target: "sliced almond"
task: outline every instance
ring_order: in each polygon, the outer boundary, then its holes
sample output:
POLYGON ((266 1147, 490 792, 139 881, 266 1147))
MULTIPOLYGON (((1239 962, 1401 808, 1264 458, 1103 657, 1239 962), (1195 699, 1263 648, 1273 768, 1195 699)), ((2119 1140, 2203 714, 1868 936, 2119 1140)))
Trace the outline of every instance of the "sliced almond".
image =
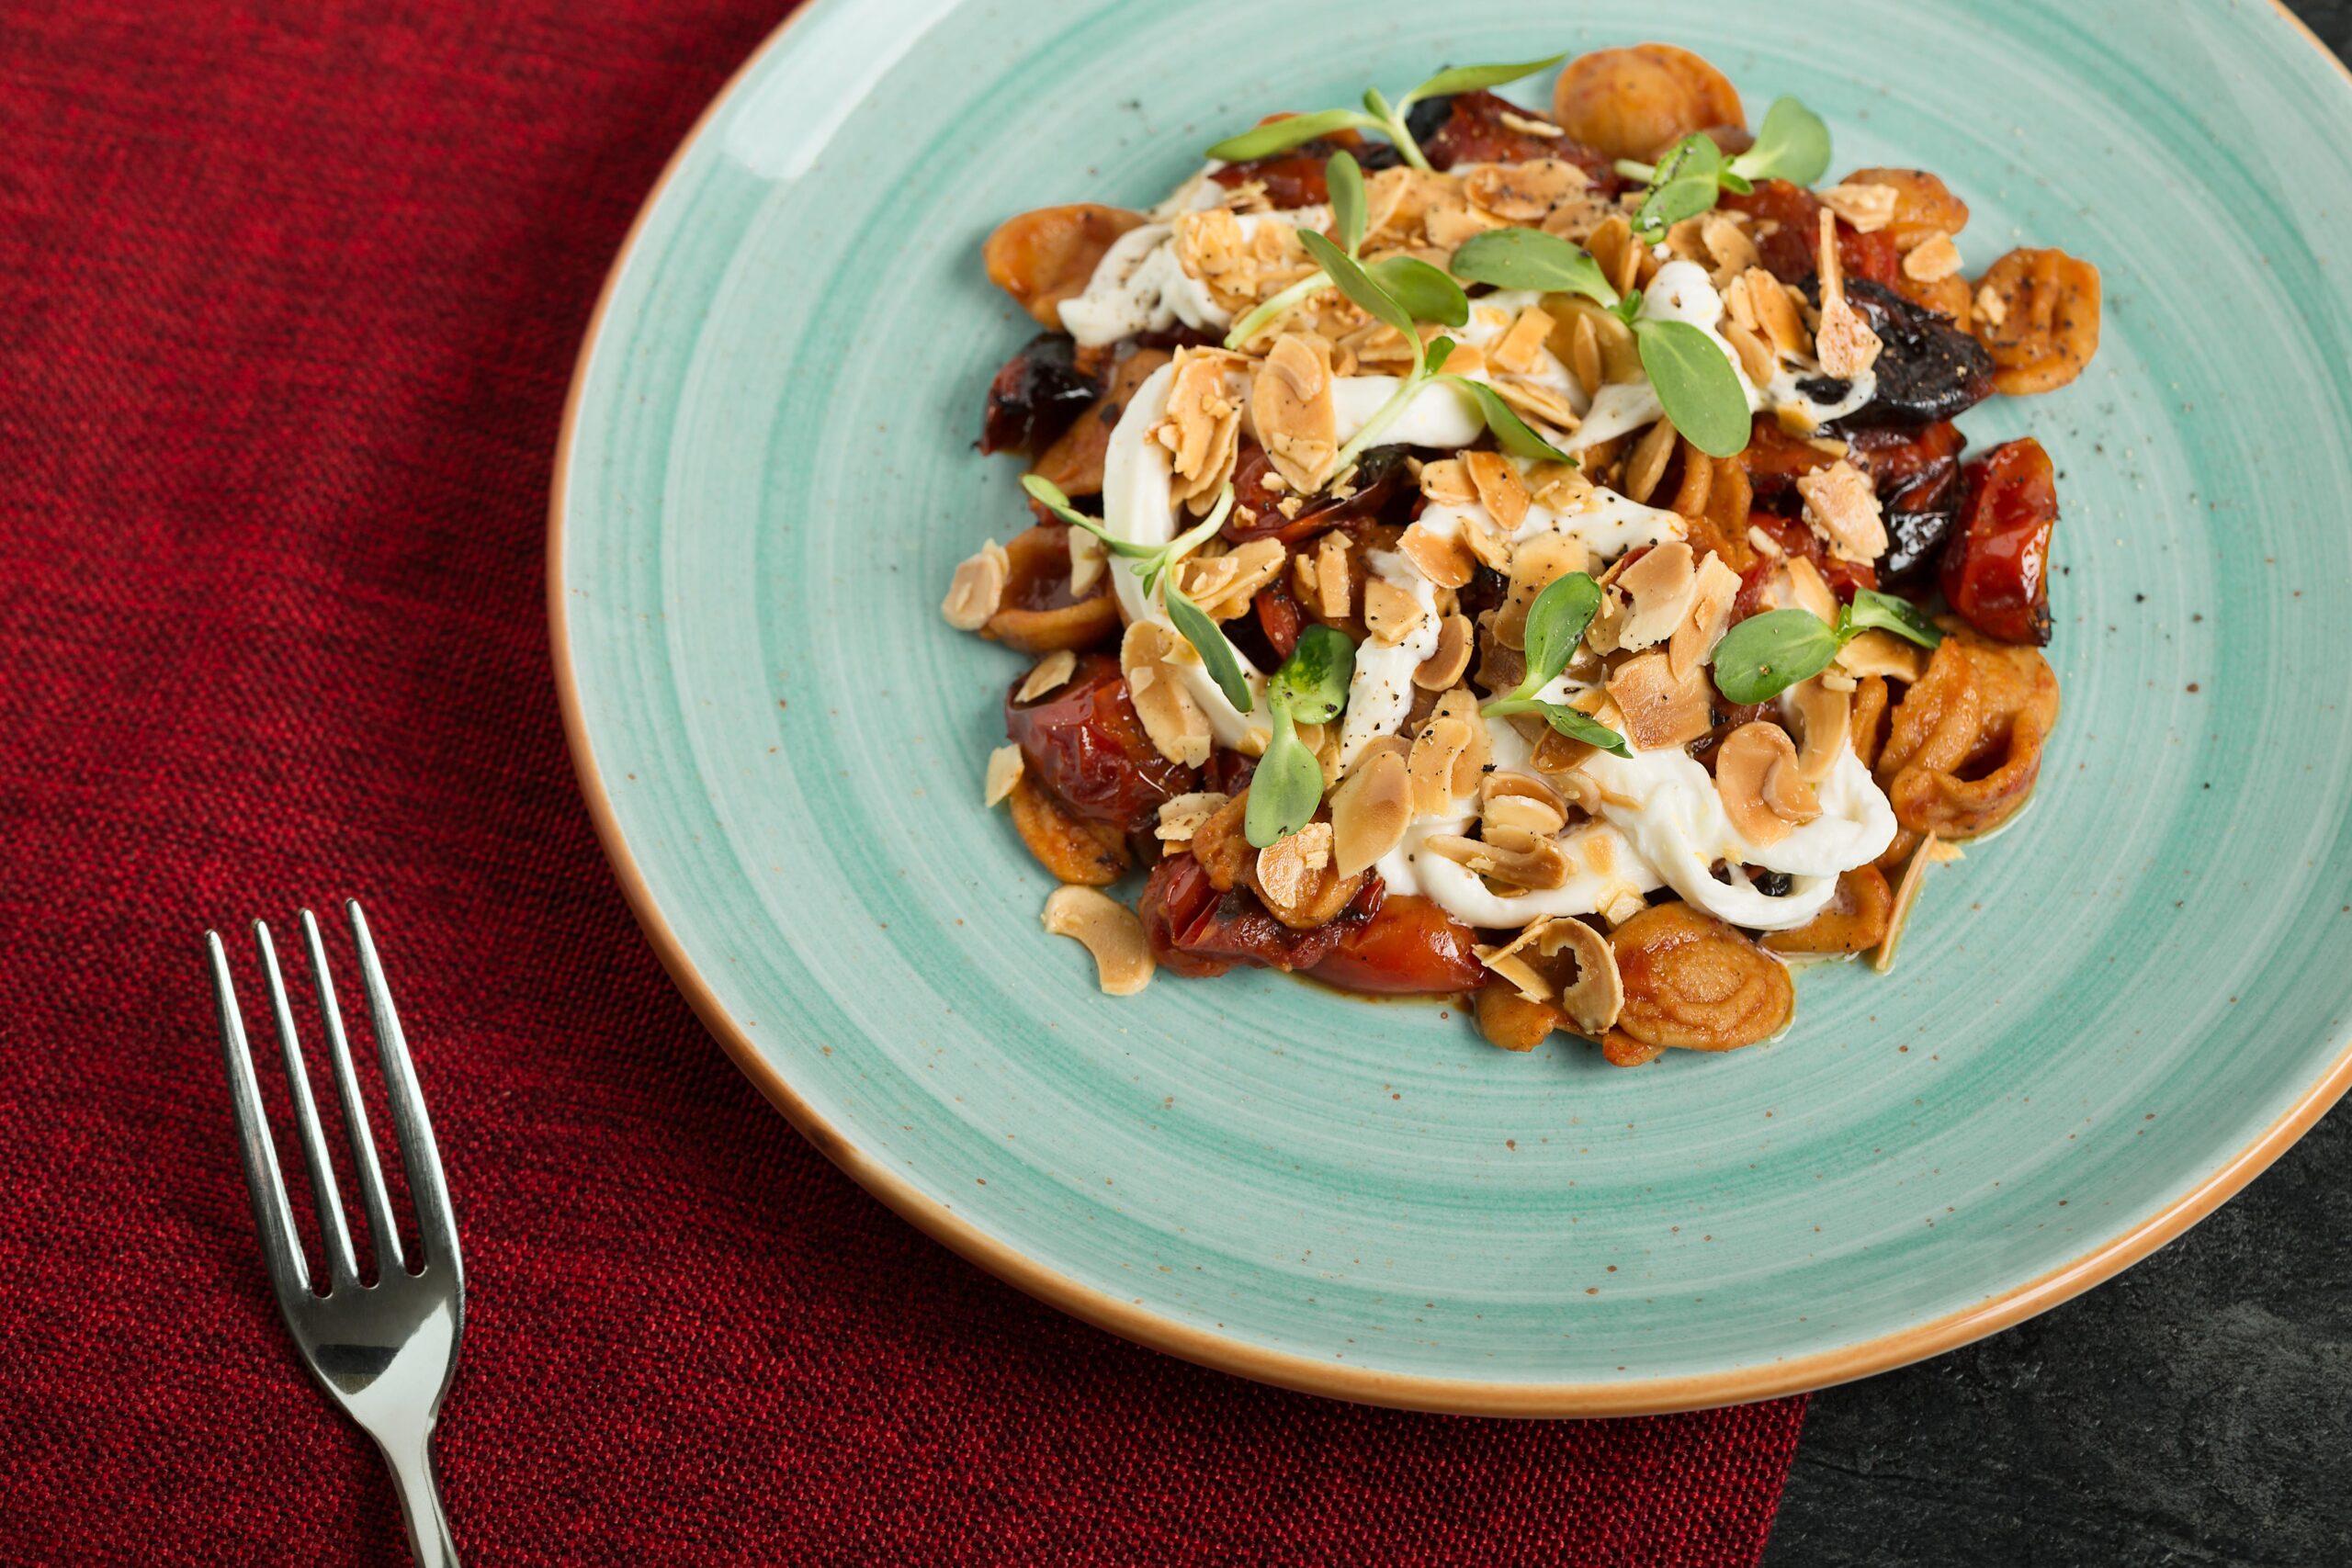
POLYGON ((1872 970, 1883 974, 1892 969, 1904 934, 1920 892, 1928 866, 1940 862, 1940 840, 1930 830, 1913 852, 1895 888, 1886 931, 1871 955, 1872 970))
POLYGON ((1097 888, 1065 885, 1050 895, 1044 907, 1043 925, 1049 933, 1074 939, 1086 948, 1097 964, 1099 987, 1104 994, 1128 997, 1147 987, 1154 973, 1155 964, 1142 923, 1134 912, 1097 888))
POLYGON ((1367 869, 1400 842, 1413 815, 1414 789, 1405 755, 1393 746, 1371 751, 1334 790, 1329 799, 1334 860, 1340 875, 1349 877, 1367 869))
POLYGON ((1327 620, 1339 620, 1351 615, 1352 594, 1348 536, 1334 532, 1319 538, 1313 560, 1312 584, 1314 603, 1327 620))
POLYGON ((1930 235, 1913 247, 1903 258, 1903 270, 1905 276, 1920 283, 1934 283, 1957 275, 1962 268, 1962 258, 1951 234, 1939 232, 1930 235))
POLYGON ((1507 595, 1494 620, 1495 636, 1507 649, 1522 649, 1527 613, 1537 596, 1559 578, 1588 569, 1589 554, 1582 540, 1565 534, 1539 534, 1517 547, 1512 554, 1507 595))
POLYGON ((1624 721, 1623 731, 1635 750, 1655 750, 1685 745, 1705 734, 1711 727, 1710 704, 1704 683, 1695 672, 1679 681, 1672 675, 1668 653, 1655 649, 1636 655, 1617 667, 1607 682, 1607 692, 1624 721))
POLYGON ((1256 595, 1280 575, 1287 552, 1278 539, 1265 538, 1248 542, 1216 556, 1190 556, 1174 568, 1175 586, 1215 621, 1230 620, 1249 611, 1256 595))
POLYGON ((1622 214, 1611 216, 1593 231, 1585 243, 1586 250, 1600 265, 1604 276, 1622 294, 1632 291, 1639 278, 1643 249, 1634 238, 1629 220, 1622 214))
POLYGON ((1471 754, 1476 739, 1469 724, 1452 716, 1433 717, 1412 744, 1408 762, 1416 815, 1441 815, 1452 812, 1458 792, 1455 787, 1457 769, 1464 759, 1471 754))
POLYGON ((1925 673, 1928 658, 1928 651, 1883 629, 1865 630, 1843 645, 1837 655, 1836 666, 1857 680, 1876 676, 1915 685, 1925 673))
POLYGON ((1316 821, 1259 851, 1255 863, 1258 885, 1269 904, 1278 908, 1300 909, 1317 895, 1321 878, 1332 866, 1333 828, 1328 821, 1316 821))
POLYGON ((1075 652, 1062 649, 1049 654, 1034 666, 1015 694, 1017 702, 1031 702, 1066 683, 1074 672, 1077 661, 1075 652))
POLYGON ((1003 802, 1020 781, 1024 766, 1023 754, 1017 745, 1009 743, 994 749, 988 759, 984 777, 984 806, 991 808, 1003 802))
POLYGON ((1604 369, 1600 346, 1594 322, 1589 316, 1579 314, 1575 318, 1567 365, 1589 399, 1604 384, 1604 369))
POLYGON ((1470 621, 1458 613, 1442 618, 1436 649, 1414 670, 1413 683, 1423 690, 1442 692, 1458 684, 1468 668, 1476 639, 1470 621))
POLYGON ((1510 982, 1529 1000, 1560 1007, 1581 1033, 1596 1037, 1615 1023, 1623 1003, 1623 981, 1612 948, 1601 933, 1578 919, 1557 918, 1532 922, 1507 945, 1474 949, 1486 966, 1510 982))
POLYGON ((1463 192, 1476 209, 1514 222, 1534 223, 1583 194, 1591 181, 1580 166, 1562 159, 1540 157, 1513 163, 1477 164, 1464 173, 1463 192))
POLYGON ((1795 748, 1785 729, 1759 719, 1738 727, 1717 749, 1715 766, 1715 788, 1732 827, 1751 845, 1765 847, 1783 840, 1794 826, 1818 817, 1820 808, 1812 784, 1802 779, 1795 748))
POLYGON ((1556 835, 1566 827, 1568 807, 1558 792, 1542 779, 1524 773, 1492 773, 1485 777, 1480 785, 1481 820, 1486 830, 1518 829, 1544 836, 1556 835))
POLYGON ((1203 824, 1228 803, 1230 796, 1219 792, 1193 792, 1174 796, 1161 803, 1154 835, 1164 843, 1174 846, 1188 843, 1203 824))
POLYGON ((1817 568, 1804 556, 1790 556, 1784 562, 1795 606, 1808 611, 1823 621, 1835 624, 1838 614, 1838 604, 1834 593, 1817 568))
POLYGON ((1624 597, 1626 606, 1616 637, 1617 647, 1629 650, 1650 647, 1669 637, 1689 615, 1699 588, 1693 553, 1688 542, 1674 540, 1654 547, 1614 575, 1612 587, 1624 597))
POLYGON ((1312 495, 1331 479, 1339 446, 1329 344, 1318 336, 1287 333, 1274 340, 1253 383, 1250 402, 1250 422, 1272 468, 1297 491, 1312 495))
POLYGON ((1478 840, 1457 834, 1434 834, 1424 841, 1425 851, 1459 864, 1483 877, 1507 887, 1533 891, 1549 890, 1565 886, 1571 869, 1556 839, 1516 829, 1497 829, 1478 840))
POLYGON ((1423 463, 1419 477, 1419 485, 1423 497, 1433 504, 1464 506, 1478 501, 1477 491, 1462 459, 1450 457, 1423 463))
POLYGON ((1477 451, 1464 454, 1461 460, 1480 501, 1498 526, 1507 532, 1514 531, 1522 524, 1531 506, 1531 496, 1516 467, 1499 452, 1477 451))
POLYGON ((942 605, 943 615, 952 626, 967 631, 978 631, 999 611, 1011 572, 1010 558, 1004 548, 992 539, 986 541, 980 550, 958 565, 942 605))
POLYGON ((1750 381, 1759 387, 1770 382, 1778 373, 1779 364, 1775 352, 1756 332, 1736 321, 1726 320, 1720 324, 1721 333, 1735 350, 1743 371, 1750 381))
POLYGON ((1872 368, 1882 349, 1881 341, 1846 298, 1837 241, 1834 214, 1825 209, 1819 218, 1818 264, 1821 299, 1815 350, 1824 370, 1831 376, 1849 380, 1872 368))
POLYGON ((1670 674, 1678 681, 1687 680, 1702 665, 1724 634, 1741 583, 1741 576, 1712 551, 1700 560, 1694 574, 1693 588, 1684 617, 1672 632, 1668 649, 1670 674))
POLYGON ((1760 254, 1747 227, 1729 212, 1719 209, 1701 219, 1699 235, 1714 264, 1713 276, 1719 284, 1738 276, 1749 267, 1760 265, 1760 254))
POLYGON ((1654 493, 1677 446, 1679 434, 1668 421, 1660 419, 1652 423, 1625 462, 1620 490, 1629 500, 1645 503, 1654 493))
POLYGON ((1892 186, 1871 183, 1841 183, 1815 192, 1823 205, 1860 232, 1871 233, 1885 228, 1894 220, 1901 192, 1892 186))
POLYGON ((1412 523, 1402 536, 1397 547, 1438 587, 1458 589, 1471 581, 1476 563, 1464 541, 1456 535, 1447 535, 1431 528, 1426 519, 1412 523))
POLYGON ((1828 685, 1829 671, 1798 684, 1788 695, 1799 727, 1798 773, 1810 785, 1823 783, 1849 742, 1852 710, 1850 682, 1846 691, 1828 685))
POLYGON ((1793 357, 1808 353, 1812 342, 1804 328, 1803 315, 1793 296, 1780 280, 1759 266, 1744 273, 1745 295, 1753 310, 1758 332, 1781 355, 1793 357))
POLYGON ((1870 479, 1848 460, 1842 458, 1828 467, 1799 476, 1795 485, 1804 502, 1804 518, 1838 558, 1866 565, 1884 555, 1889 542, 1880 502, 1870 479))
POLYGON ((1175 354, 1165 418, 1150 434, 1170 455, 1171 469, 1171 500, 1198 514, 1205 513, 1233 472, 1238 449, 1243 408, 1226 386, 1227 371, 1247 362, 1220 350, 1184 348, 1175 354))
POLYGON ((1419 627, 1428 611, 1417 596, 1384 578, 1368 576, 1363 588, 1363 621, 1373 641, 1391 646, 1400 643, 1419 627))
POLYGON ((1542 364, 1543 350, 1554 324, 1552 317, 1537 306, 1522 310, 1507 331, 1489 346, 1487 356, 1490 365, 1501 370, 1516 374, 1531 374, 1542 364))
POLYGON ((1107 562, 1107 553, 1101 540, 1088 530, 1074 527, 1068 529, 1068 546, 1070 566, 1069 581, 1072 599, 1081 599, 1087 596, 1104 571, 1107 562))
POLYGON ((1198 660, 1188 643, 1158 622, 1139 621, 1129 626, 1122 640, 1121 661, 1131 699, 1149 739, 1166 760, 1197 767, 1207 761, 1213 739, 1204 716, 1188 689, 1173 673, 1176 664, 1198 660))

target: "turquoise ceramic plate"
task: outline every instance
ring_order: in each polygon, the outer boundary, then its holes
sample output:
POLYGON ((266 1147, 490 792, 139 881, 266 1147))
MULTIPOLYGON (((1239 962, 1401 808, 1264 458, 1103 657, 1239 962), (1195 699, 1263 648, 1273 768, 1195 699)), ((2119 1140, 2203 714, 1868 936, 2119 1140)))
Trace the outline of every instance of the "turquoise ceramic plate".
POLYGON ((1817 1385, 1931 1353, 2059 1302, 2163 1243, 2250 1179, 2345 1089, 2352 976, 2351 642, 2352 317, 2337 270, 2352 249, 2352 96, 2334 62, 2266 4, 1603 0, 1564 8, 1494 0, 1118 0, 997 6, 976 0, 820 0, 750 63, 676 159, 618 264, 582 359, 559 466, 550 591, 580 775, 624 885, 677 979, 739 1063, 827 1153, 902 1213, 983 1265, 1112 1330, 1250 1375, 1351 1397, 1468 1411, 1592 1414, 1712 1404, 1817 1385), (2067 708, 2032 812, 1931 881, 1898 971, 1809 974, 1793 1032, 1770 1046, 1620 1072, 1570 1043, 1510 1056, 1433 1007, 1368 1004, 1260 973, 1102 998, 1083 952, 1038 930, 1047 880, 978 795, 1015 656, 950 631, 935 608, 956 560, 1023 525, 1012 466, 972 452, 985 380, 1031 328, 981 280, 978 243, 1003 216, 1066 198, 1148 204, 1194 165, 1197 149, 1273 107, 1335 105, 1449 62, 1516 59, 1652 38, 1702 50, 1757 103, 1792 91, 1827 115, 1841 166, 1918 163, 1941 171, 1972 204, 1971 269, 2028 237, 2098 260, 2107 274, 2105 347, 2071 389, 1971 416, 1977 443, 2035 431, 2064 475, 2055 648, 2067 708))

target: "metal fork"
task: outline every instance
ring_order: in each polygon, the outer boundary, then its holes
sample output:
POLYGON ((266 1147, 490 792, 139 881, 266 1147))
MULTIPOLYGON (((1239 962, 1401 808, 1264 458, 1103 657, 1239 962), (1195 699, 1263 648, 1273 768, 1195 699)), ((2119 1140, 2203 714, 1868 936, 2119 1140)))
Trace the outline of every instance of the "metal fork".
POLYGON ((253 926, 279 1036, 330 1276, 324 1294, 313 1292, 260 1095, 223 946, 216 931, 206 931, 237 1134, 254 1218, 280 1313, 310 1369, 334 1398, 376 1442, 392 1472, 415 1561, 426 1568, 454 1568, 458 1562, 432 1472, 429 1441, 458 1357, 463 1325, 463 1270, 457 1231, 432 1129, 396 1012, 361 908, 346 902, 395 1135, 418 1223, 422 1254, 409 1269, 395 1227, 317 923, 306 908, 300 916, 377 1266, 376 1282, 363 1284, 270 933, 259 919, 253 926))

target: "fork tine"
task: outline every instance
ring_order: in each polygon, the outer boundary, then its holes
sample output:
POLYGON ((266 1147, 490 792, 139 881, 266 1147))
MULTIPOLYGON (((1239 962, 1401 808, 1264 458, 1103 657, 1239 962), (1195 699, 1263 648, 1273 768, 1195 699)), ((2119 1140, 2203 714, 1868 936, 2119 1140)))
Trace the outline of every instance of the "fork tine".
POLYGON ((233 1118, 257 1232, 273 1285, 284 1308, 309 1292, 308 1271, 296 1239, 292 1213, 278 1168, 224 950, 216 931, 207 931, 206 941, 214 982, 233 1118))
POLYGON ((367 1111, 361 1097, 330 966, 316 920, 306 908, 299 913, 312 971, 322 1020, 328 1042, 332 1066, 355 1167, 355 1179, 366 1208, 379 1276, 404 1268, 403 1256, 367 1111))
POLYGON ((279 1033, 300 1139, 310 1175, 314 1209, 322 1230, 333 1290, 357 1282, 357 1271, 351 1238, 345 1224, 338 1186, 330 1159, 271 933, 265 921, 255 920, 252 923, 263 966, 275 1021, 279 1033))
POLYGON ((462 1266, 456 1227, 435 1141, 398 1018, 362 908, 355 899, 345 905, 359 958, 396 1139, 403 1158, 424 1261, 444 1263, 461 1275, 462 1266))

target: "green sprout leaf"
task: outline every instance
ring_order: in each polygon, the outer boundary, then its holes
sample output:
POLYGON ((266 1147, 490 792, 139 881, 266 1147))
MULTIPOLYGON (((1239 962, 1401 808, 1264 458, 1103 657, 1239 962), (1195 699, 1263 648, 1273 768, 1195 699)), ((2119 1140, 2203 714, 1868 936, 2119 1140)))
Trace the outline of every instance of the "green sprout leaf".
POLYGON ((1597 261, 1578 245, 1535 229, 1498 228, 1475 235, 1454 252, 1448 265, 1455 277, 1504 288, 1577 294, 1607 307, 1618 305, 1620 295, 1605 277, 1597 261))
POLYGON ((1752 426, 1745 388, 1722 346, 1701 329, 1687 322, 1643 318, 1634 322, 1641 362, 1673 426, 1711 457, 1736 456, 1747 446, 1752 426))
POLYGON ((1269 703, 1305 722, 1323 724, 1338 715, 1345 705, 1353 671, 1355 647, 1345 634, 1329 626, 1312 625, 1304 630, 1292 652, 1269 682, 1269 703))
POLYGON ((1073 508, 1067 494, 1050 481, 1035 474, 1023 475, 1022 483, 1028 493, 1064 522, 1093 536, 1113 554, 1130 558, 1151 558, 1162 553, 1164 547, 1145 546, 1111 536, 1102 524, 1078 512, 1073 508))
POLYGON ((1326 272, 1341 293, 1365 311, 1395 328, 1410 341, 1417 338, 1411 313, 1366 273, 1360 264, 1322 235, 1306 228, 1295 231, 1313 260, 1326 272))
POLYGON ((1263 849, 1305 829, 1321 803, 1324 780, 1319 760, 1296 736, 1293 718, 1285 706, 1274 707, 1272 739, 1250 780, 1244 820, 1245 838, 1252 847, 1263 849))
POLYGON ((1360 165, 1352 154, 1341 150, 1332 154, 1326 165, 1327 186, 1340 243, 1351 257, 1358 254, 1364 235, 1366 216, 1364 184, 1360 165))
POLYGON ((1838 633, 1811 612, 1799 608, 1783 608, 1751 616, 1735 626, 1715 648, 1712 660, 1716 685, 1725 698, 1739 704, 1762 703, 1827 668, 1842 644, 1838 633))
POLYGON ((1528 711, 1538 713, 1554 730, 1566 738, 1597 747, 1620 757, 1630 758, 1631 752, 1623 736, 1577 709, 1566 705, 1530 701, 1528 711))
POLYGON ((1283 152, 1337 130, 1351 129, 1386 129, 1383 123, 1355 109, 1333 109, 1295 116, 1261 125, 1216 143, 1206 151, 1206 157, 1235 163, 1246 162, 1283 152))
POLYGON ((1466 323, 1469 312, 1468 299, 1458 284, 1443 271, 1415 257, 1396 254, 1371 264, 1365 270, 1373 281, 1407 310, 1415 321, 1425 321, 1457 328, 1466 323))
POLYGON ((1867 589, 1857 591, 1852 603, 1842 611, 1838 630, 1841 644, 1867 629, 1882 629, 1929 649, 1939 645, 1945 635, 1909 600, 1867 589))
POLYGON ((1731 160, 1725 171, 1729 177, 1748 181, 1777 177, 1808 187, 1821 178, 1831 162, 1831 137, 1825 121, 1795 98, 1782 96, 1770 106, 1752 148, 1731 160))
POLYGON ((1164 591, 1164 603, 1172 625, 1199 653, 1204 668, 1229 703, 1244 715, 1251 711, 1255 701, 1233 649, 1213 620, 1186 596, 1170 585, 1164 591))
POLYGON ((1443 69, 1409 91, 1396 106, 1399 112, 1422 99, 1453 96, 1506 85, 1560 63, 1567 56, 1564 53, 1525 62, 1468 65, 1443 69))
POLYGON ((1677 142, 1650 175, 1649 188, 1634 218, 1634 228, 1645 240, 1655 241, 1672 224, 1698 216, 1714 207, 1720 195, 1720 176, 1725 165, 1721 150, 1711 138, 1695 132, 1677 142))
POLYGON ((1601 593, 1598 581, 1588 573, 1573 571, 1547 585, 1528 607, 1522 643, 1526 657, 1526 675, 1515 695, 1529 698, 1557 677, 1565 668, 1600 604, 1601 593))
POLYGON ((1535 461, 1574 464, 1575 459, 1551 444, 1524 421, 1488 383, 1457 376, 1444 376, 1440 378, 1470 393, 1478 403, 1484 421, 1502 448, 1512 455, 1535 461))

